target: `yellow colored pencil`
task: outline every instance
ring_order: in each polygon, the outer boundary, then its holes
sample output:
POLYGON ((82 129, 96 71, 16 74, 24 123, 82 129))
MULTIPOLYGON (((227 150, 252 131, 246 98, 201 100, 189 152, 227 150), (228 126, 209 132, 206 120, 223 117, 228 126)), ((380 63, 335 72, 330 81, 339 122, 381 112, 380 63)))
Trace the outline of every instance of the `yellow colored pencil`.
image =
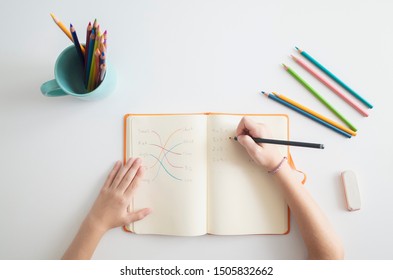
POLYGON ((356 136, 357 134, 356 132, 343 126, 340 124, 312 110, 285 96, 284 95, 273 92, 274 95, 283 100, 304 111, 338 128, 352 135, 352 136, 356 136))
POLYGON ((51 16, 54 21, 64 33, 68 36, 71 41, 73 41, 73 40, 72 36, 70 32, 64 25, 60 20, 58 20, 56 16, 52 13, 50 13, 51 16))
MULTIPOLYGON (((50 13, 51 16, 54 21, 62 31, 66 34, 69 39, 73 42, 72 34, 71 33, 69 29, 65 27, 63 23, 52 13, 50 13)), ((81 43, 80 46, 83 54, 85 53, 85 49, 83 45, 81 43)))

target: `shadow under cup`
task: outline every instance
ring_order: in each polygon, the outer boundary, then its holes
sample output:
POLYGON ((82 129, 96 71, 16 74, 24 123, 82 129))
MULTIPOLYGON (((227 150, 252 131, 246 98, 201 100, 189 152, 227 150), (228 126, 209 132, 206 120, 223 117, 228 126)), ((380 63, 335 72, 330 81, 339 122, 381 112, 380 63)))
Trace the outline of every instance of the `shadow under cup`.
POLYGON ((116 82, 116 76, 113 70, 109 64, 106 64, 107 68, 104 79, 97 88, 89 92, 86 90, 84 79, 85 79, 84 66, 74 46, 72 45, 64 50, 58 57, 55 64, 55 79, 44 83, 41 87, 42 94, 49 97, 54 97, 68 95, 74 96, 80 99, 87 100, 92 100, 99 99, 108 95, 115 90, 116 82))

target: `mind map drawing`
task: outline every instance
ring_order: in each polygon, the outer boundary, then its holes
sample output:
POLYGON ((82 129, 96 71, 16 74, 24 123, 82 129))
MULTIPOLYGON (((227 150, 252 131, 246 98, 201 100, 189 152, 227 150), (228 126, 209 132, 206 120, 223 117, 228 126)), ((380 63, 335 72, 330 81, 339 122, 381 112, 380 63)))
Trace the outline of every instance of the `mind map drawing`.
POLYGON ((146 130, 138 129, 140 139, 137 143, 140 157, 144 158, 145 165, 149 174, 145 180, 153 182, 161 176, 168 176, 176 181, 191 181, 187 177, 185 171, 191 172, 192 170, 191 166, 186 164, 188 157, 192 155, 189 144, 193 144, 193 140, 187 138, 187 132, 193 129, 191 128, 180 128, 172 131, 166 136, 162 133, 160 133, 155 130, 145 129, 146 130))

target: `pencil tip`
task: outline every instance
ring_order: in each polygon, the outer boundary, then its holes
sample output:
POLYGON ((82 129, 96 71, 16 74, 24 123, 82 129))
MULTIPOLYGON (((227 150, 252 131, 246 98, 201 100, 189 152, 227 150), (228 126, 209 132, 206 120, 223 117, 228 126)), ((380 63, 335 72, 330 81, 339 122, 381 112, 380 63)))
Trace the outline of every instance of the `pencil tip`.
POLYGON ((302 50, 295 46, 295 48, 300 54, 302 51, 302 50))
POLYGON ((282 65, 285 69, 288 69, 288 65, 287 67, 283 62, 282 65))

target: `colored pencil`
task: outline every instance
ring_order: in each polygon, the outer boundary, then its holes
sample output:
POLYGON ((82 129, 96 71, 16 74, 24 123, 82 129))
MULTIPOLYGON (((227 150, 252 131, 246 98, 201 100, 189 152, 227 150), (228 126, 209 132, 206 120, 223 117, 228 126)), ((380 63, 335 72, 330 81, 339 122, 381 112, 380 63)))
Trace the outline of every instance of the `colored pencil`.
POLYGON ((340 97, 347 103, 351 106, 361 114, 366 117, 369 115, 367 111, 362 108, 361 108, 360 104, 357 104, 356 101, 351 98, 340 91, 340 89, 334 85, 317 72, 308 65, 307 66, 306 62, 299 58, 295 56, 291 55, 291 56, 295 62, 301 66, 326 86, 332 91, 340 97))
POLYGON ((306 52, 302 50, 297 47, 295 47, 298 52, 304 57, 312 63, 336 82, 345 89, 356 98, 359 100, 369 108, 373 108, 373 105, 372 105, 362 97, 358 94, 341 80, 326 68, 311 56, 306 52))
POLYGON ((70 32, 64 25, 60 20, 58 20, 56 16, 52 13, 50 13, 51 16, 53 20, 64 33, 68 36, 71 41, 73 41, 73 40, 72 36, 70 32))
POLYGON ((103 39, 104 38, 103 44, 106 50, 107 46, 107 31, 106 29, 103 35, 103 39))
POLYGON ((93 58, 93 52, 95 40, 95 32, 94 28, 91 32, 89 43, 89 47, 87 57, 88 57, 85 70, 85 85, 88 90, 88 85, 90 74, 91 66, 91 62, 93 58))
MULTIPOLYGON (((98 69, 96 77, 96 86, 97 86, 101 83, 102 79, 101 80, 102 74, 102 69, 103 69, 102 65, 104 65, 106 60, 105 53, 102 51, 101 51, 99 56, 98 63, 98 69)), ((100 49, 104 49, 102 45, 101 44, 100 49)))
POLYGON ((104 79, 106 72, 106 64, 102 64, 100 67, 100 82, 98 83, 101 83, 104 79))
POLYGON ((72 35, 74 44, 78 54, 81 60, 83 67, 85 66, 85 58, 80 47, 81 46, 78 39, 75 29, 71 23, 70 25, 70 31, 72 35))
POLYGON ((355 127, 339 112, 324 98, 313 88, 293 70, 289 67, 284 64, 283 65, 284 67, 287 72, 293 77, 302 85, 312 94, 324 105, 340 119, 350 128, 354 131, 357 131, 356 127, 355 127))
POLYGON ((97 19, 95 19, 93 24, 89 21, 86 32, 86 44, 82 45, 79 40, 74 26, 71 24, 68 30, 61 21, 52 13, 50 13, 53 20, 58 26, 69 38, 74 44, 81 61, 84 68, 84 80, 85 86, 88 92, 92 91, 101 83, 105 76, 107 68, 106 66, 107 30, 102 35, 97 19))
POLYGON ((295 106, 279 98, 273 94, 270 94, 262 91, 262 94, 275 101, 299 113, 311 119, 312 120, 317 122, 346 137, 351 138, 352 136, 348 133, 318 118, 312 115, 307 112, 302 110, 295 106))
POLYGON ((97 31, 96 30, 98 26, 98 22, 96 18, 93 23, 93 31, 94 29, 97 35, 97 31))
POLYGON ((97 48, 100 36, 99 32, 99 28, 98 27, 94 29, 92 29, 96 31, 96 35, 92 52, 93 52, 92 55, 91 65, 88 82, 88 91, 90 91, 94 89, 94 84, 96 72, 96 58, 95 51, 97 48))
MULTIPOLYGON (((52 13, 50 13, 51 16, 53 20, 58 26, 67 36, 73 43, 73 38, 71 33, 57 17, 52 13)), ((81 47, 82 53, 85 53, 85 49, 84 49, 83 45, 79 46, 81 47)))
POLYGON ((339 129, 340 129, 352 135, 352 136, 356 136, 357 134, 356 132, 351 130, 336 122, 318 113, 299 103, 281 94, 280 94, 273 92, 274 95, 279 98, 308 113, 332 125, 339 129))
MULTIPOLYGON (((91 23, 90 21, 87 27, 86 36, 86 50, 89 50, 90 34, 91 36, 92 28, 93 28, 91 23)), ((88 51, 86 51, 85 54, 85 67, 87 67, 86 64, 87 64, 88 56, 88 51)))
MULTIPOLYGON (((252 137, 252 138, 256 143, 260 143, 275 144, 280 145, 295 146, 302 147, 313 148, 324 149, 324 145, 323 144, 313 143, 302 142, 292 141, 282 140, 274 139, 260 138, 256 138, 252 137)), ((236 136, 234 138, 230 137, 230 139, 234 139, 235 141, 239 141, 238 140, 236 136)))
POLYGON ((97 87, 99 83, 100 74, 100 61, 101 53, 99 49, 97 48, 95 52, 95 69, 93 79, 93 87, 95 88, 97 87))
POLYGON ((100 65, 105 63, 106 59, 106 56, 104 51, 102 51, 101 50, 99 63, 100 65))

